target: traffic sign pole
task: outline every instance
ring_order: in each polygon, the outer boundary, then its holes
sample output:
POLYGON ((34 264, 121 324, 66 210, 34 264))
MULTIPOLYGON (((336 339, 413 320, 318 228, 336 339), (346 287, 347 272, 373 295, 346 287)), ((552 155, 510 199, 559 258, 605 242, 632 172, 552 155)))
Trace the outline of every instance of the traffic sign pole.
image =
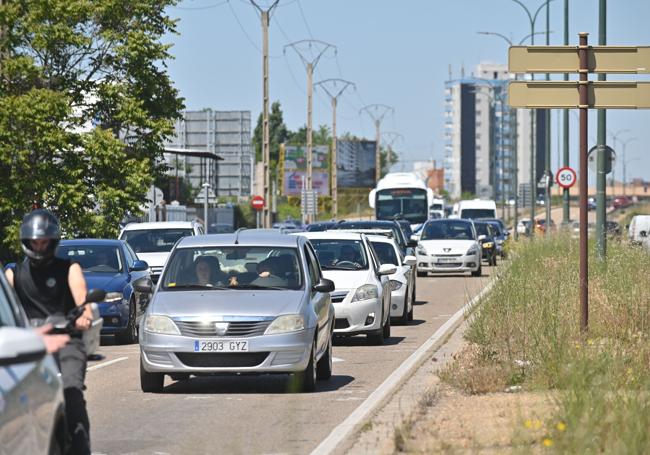
POLYGON ((579 144, 580 164, 579 168, 580 176, 580 255, 579 276, 580 290, 580 328, 583 333, 588 329, 588 212, 587 203, 588 181, 588 162, 587 158, 588 150, 588 79, 588 33, 583 32, 579 33, 579 54, 580 58, 579 81, 580 108, 579 117, 579 144))

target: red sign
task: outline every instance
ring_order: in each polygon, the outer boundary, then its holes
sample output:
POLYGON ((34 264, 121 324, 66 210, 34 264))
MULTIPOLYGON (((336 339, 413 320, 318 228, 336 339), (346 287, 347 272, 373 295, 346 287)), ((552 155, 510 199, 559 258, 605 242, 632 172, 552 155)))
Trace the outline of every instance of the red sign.
POLYGON ((563 167, 557 171, 556 176, 556 183, 563 188, 568 189, 572 187, 576 183, 577 179, 577 174, 572 168, 568 167, 563 167))
POLYGON ((254 210, 262 210, 264 207, 264 198, 260 196, 253 196, 253 197, 251 201, 251 205, 254 210))

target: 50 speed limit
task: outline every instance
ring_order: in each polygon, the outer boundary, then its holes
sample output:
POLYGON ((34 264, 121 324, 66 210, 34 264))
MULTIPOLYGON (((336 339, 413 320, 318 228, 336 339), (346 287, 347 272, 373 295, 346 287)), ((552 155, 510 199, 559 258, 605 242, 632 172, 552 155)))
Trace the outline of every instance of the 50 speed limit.
POLYGON ((572 168, 568 167, 564 167, 559 169, 556 175, 556 180, 557 184, 563 188, 567 189, 571 187, 576 183, 577 179, 577 174, 572 168))

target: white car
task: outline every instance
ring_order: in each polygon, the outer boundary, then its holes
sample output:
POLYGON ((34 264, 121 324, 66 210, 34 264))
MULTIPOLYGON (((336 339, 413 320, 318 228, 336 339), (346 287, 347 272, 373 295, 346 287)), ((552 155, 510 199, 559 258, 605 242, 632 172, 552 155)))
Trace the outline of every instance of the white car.
POLYGON ((477 238, 476 230, 474 224, 471 220, 459 219, 446 219, 442 220, 429 220, 422 229, 420 240, 416 250, 417 258, 417 276, 426 276, 429 272, 436 273, 461 273, 470 272, 472 276, 480 277, 482 273, 481 261, 482 255, 481 245, 477 238))
POLYGON ((324 277, 333 281, 335 285, 335 291, 330 294, 335 312, 335 323, 334 334, 340 336, 366 334, 370 344, 381 345, 390 335, 390 319, 391 293, 389 276, 397 272, 396 264, 380 264, 375 252, 365 234, 334 231, 325 232, 308 232, 291 235, 302 235, 308 238, 315 249, 324 277))
POLYGON ((394 318, 398 318, 399 323, 404 325, 413 320, 413 310, 416 294, 415 275, 413 272, 416 262, 416 257, 408 255, 404 257, 392 238, 384 236, 372 235, 367 237, 371 243, 378 257, 381 264, 393 264, 397 266, 397 271, 393 274, 388 276, 391 289, 391 306, 390 315, 394 318))
POLYGON ((531 222, 530 218, 523 218, 518 221, 516 228, 517 233, 519 234, 526 235, 530 233, 531 227, 531 222))
POLYGON ((187 236, 204 235, 203 227, 196 221, 170 221, 168 222, 157 222, 131 223, 124 227, 119 236, 119 240, 125 240, 137 255, 138 259, 146 261, 150 268, 151 280, 156 284, 161 274, 166 262, 173 247, 180 238, 187 236))

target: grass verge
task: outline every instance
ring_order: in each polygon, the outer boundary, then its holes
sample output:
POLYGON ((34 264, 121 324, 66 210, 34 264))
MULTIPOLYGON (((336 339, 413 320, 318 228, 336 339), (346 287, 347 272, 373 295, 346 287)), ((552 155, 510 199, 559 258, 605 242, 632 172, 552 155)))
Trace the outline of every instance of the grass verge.
POLYGON ((472 319, 466 337, 470 346, 440 375, 443 380, 472 394, 500 391, 516 385, 529 390, 551 390, 556 410, 543 425, 543 437, 536 440, 540 447, 552 447, 567 453, 645 453, 650 445, 650 372, 650 256, 643 250, 622 243, 610 242, 607 262, 603 263, 590 256, 590 323, 588 335, 581 335, 579 331, 578 242, 562 236, 521 242, 513 251, 512 261, 472 319))

